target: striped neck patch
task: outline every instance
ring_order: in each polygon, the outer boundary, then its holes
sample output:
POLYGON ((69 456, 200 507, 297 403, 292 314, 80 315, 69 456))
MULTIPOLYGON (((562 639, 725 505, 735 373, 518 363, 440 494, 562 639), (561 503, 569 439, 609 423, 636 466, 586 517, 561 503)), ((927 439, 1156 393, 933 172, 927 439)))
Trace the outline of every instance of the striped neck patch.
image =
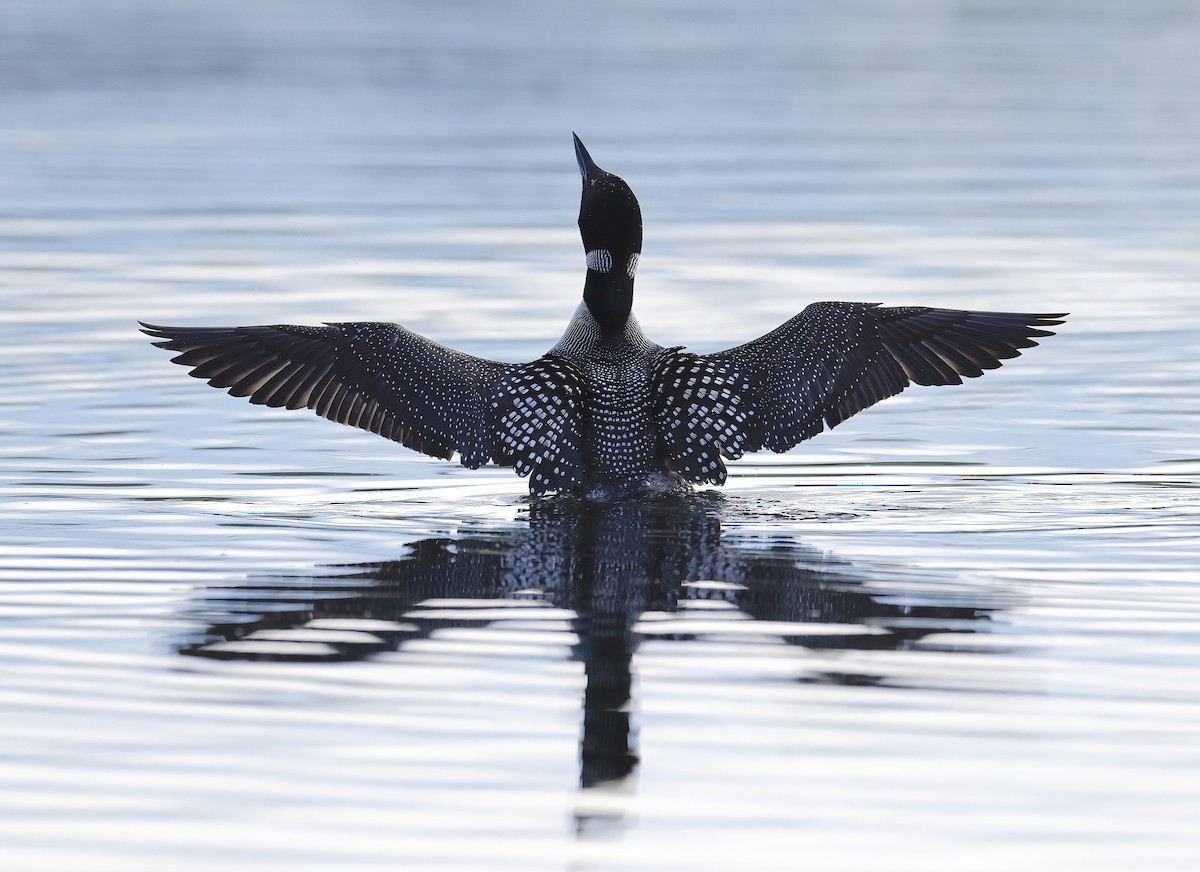
POLYGON ((586 257, 587 269, 601 273, 608 273, 612 267, 612 256, 610 251, 605 249, 595 249, 587 252, 586 257))

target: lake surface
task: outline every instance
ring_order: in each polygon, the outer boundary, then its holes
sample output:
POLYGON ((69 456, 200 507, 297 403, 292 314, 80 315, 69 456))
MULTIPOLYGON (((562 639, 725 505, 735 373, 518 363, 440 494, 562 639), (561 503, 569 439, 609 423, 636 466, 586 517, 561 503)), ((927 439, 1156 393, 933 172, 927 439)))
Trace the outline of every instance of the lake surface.
POLYGON ((1190 870, 1200 867, 1200 307, 1200 6, 1179 2, 662 3, 605 5, 221 2, 7 2, 0 50, 0 866, 16 869, 451 869, 1190 870), (307 415, 250 407, 190 378, 136 332, 134 321, 213 325, 390 319, 476 355, 532 360, 558 339, 583 285, 572 130, 639 194, 647 226, 635 310, 652 339, 705 352, 754 338, 821 298, 1072 314, 1058 334, 999 371, 957 388, 913 388, 785 455, 750 456, 732 465, 729 486, 680 500, 599 508, 530 499, 511 471, 464 469, 307 415))

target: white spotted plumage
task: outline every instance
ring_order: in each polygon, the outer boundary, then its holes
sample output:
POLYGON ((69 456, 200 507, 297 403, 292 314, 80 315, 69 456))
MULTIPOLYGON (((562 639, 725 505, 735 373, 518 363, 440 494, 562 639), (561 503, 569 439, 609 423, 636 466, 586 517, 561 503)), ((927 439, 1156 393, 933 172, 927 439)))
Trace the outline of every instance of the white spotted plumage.
POLYGON ((570 361, 551 354, 531 363, 507 367, 500 376, 489 410, 488 424, 493 446, 492 453, 497 463, 513 466, 520 476, 530 476, 530 492, 537 496, 552 490, 571 491, 582 485, 585 473, 582 453, 581 420, 585 388, 579 369, 570 361))
POLYGON ((733 365, 673 348, 660 352, 654 359, 654 412, 667 462, 673 471, 690 482, 724 484, 726 471, 722 458, 736 459, 742 455, 746 436, 746 427, 754 412, 745 402, 752 385, 745 374, 733 365))

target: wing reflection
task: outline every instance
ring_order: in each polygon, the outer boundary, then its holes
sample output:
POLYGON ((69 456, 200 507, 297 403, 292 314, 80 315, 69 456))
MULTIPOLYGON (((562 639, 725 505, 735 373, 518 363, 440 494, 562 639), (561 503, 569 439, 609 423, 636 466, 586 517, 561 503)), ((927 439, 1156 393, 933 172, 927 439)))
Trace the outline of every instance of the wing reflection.
MULTIPOLYGON (((413 543, 402 558, 377 564, 325 567, 303 577, 266 576, 225 588, 208 588, 190 616, 205 628, 178 649, 185 655, 225 659, 342 660, 364 658, 456 626, 477 627, 512 618, 554 617, 568 621, 577 639, 571 655, 585 666, 580 782, 586 788, 622 779, 634 770, 637 759, 629 712, 633 681, 632 660, 640 639, 769 638, 812 649, 845 648, 899 649, 929 633, 985 631, 991 610, 985 603, 907 590, 891 569, 851 564, 787 539, 741 540, 721 530, 727 501, 713 494, 646 502, 595 506, 564 499, 533 504, 527 525, 511 530, 466 532, 454 538, 430 538, 413 543)), ((853 684, 879 683, 883 676, 833 670, 807 674, 803 680, 853 684)))

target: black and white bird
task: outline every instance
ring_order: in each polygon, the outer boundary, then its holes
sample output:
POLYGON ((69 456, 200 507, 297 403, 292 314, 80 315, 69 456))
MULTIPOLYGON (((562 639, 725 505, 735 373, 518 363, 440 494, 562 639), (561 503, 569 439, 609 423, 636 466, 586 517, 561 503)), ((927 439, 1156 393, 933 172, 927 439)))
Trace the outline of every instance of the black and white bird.
POLYGON ((687 488, 687 483, 725 483, 725 460, 763 449, 782 452, 909 386, 958 384, 1032 348, 1064 315, 986 312, 842 302, 815 302, 778 328, 749 343, 703 356, 648 340, 630 311, 643 231, 640 207, 627 182, 597 166, 577 136, 574 148, 583 182, 579 223, 587 264, 582 301, 559 342, 537 361, 513 364, 486 360, 442 346, 397 324, 372 322, 211 328, 142 325, 192 375, 258 405, 308 409, 330 420, 367 430, 434 457, 449 459, 456 453, 468 469, 494 462, 527 477, 534 496, 554 491, 598 499, 687 488))

